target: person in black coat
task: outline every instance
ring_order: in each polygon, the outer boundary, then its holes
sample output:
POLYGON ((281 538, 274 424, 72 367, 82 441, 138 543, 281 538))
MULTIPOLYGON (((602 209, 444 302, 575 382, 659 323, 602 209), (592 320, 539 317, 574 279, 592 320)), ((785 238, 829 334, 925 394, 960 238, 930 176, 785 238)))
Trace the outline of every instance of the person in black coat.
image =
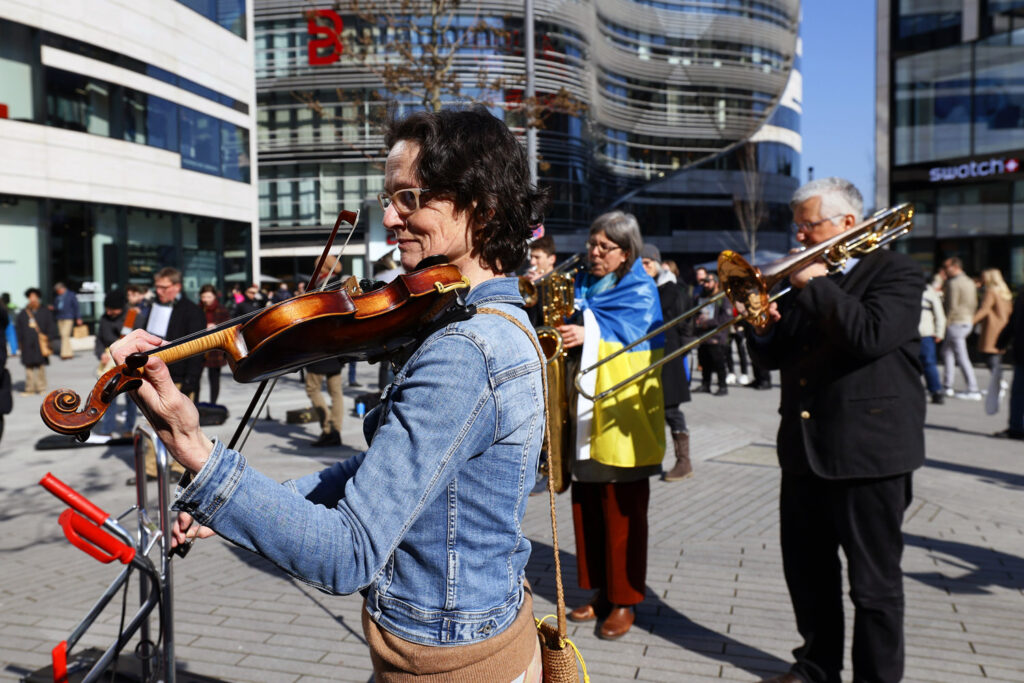
POLYGON ((19 313, 16 319, 16 328, 21 362, 25 369, 26 378, 23 395, 46 393, 47 383, 45 368, 49 363, 48 354, 44 355, 39 335, 44 335, 48 338, 49 353, 52 354, 52 348, 58 338, 58 329, 52 313, 41 303, 41 291, 36 288, 29 288, 25 293, 28 303, 19 313))
MULTIPOLYGON (((169 342, 207 328, 205 315, 198 305, 190 300, 182 294, 181 272, 174 268, 166 267, 157 272, 154 278, 154 288, 156 292, 156 299, 144 318, 137 320, 137 326, 169 342)), ((180 390, 194 401, 198 395, 199 380, 203 369, 204 356, 201 354, 169 366, 171 377, 180 390)))
MULTIPOLYGON (((684 414, 679 408, 679 404, 690 401, 690 394, 682 355, 661 366, 661 372, 666 422, 669 426, 676 455, 676 464, 664 476, 664 481, 675 481, 693 477, 689 448, 689 436, 684 414)), ((667 322, 681 315, 687 309, 682 292, 672 275, 661 268, 661 252, 654 244, 645 244, 640 252, 644 269, 657 283, 663 318, 667 322)), ((690 334, 688 323, 682 323, 666 330, 664 352, 666 356, 682 347, 685 339, 690 334)))
MULTIPOLYGON (((12 391, 12 383, 10 375, 6 368, 7 354, 7 345, 6 338, 0 340, 0 439, 2 439, 4 424, 4 415, 11 412, 13 406, 12 391)), ((0 330, 6 330, 9 323, 9 317, 5 305, 0 304, 0 330)))
MULTIPOLYGON (((781 542, 784 571, 803 645, 793 651, 796 660, 789 673, 768 680, 789 683, 840 682, 844 643, 840 546, 846 556, 851 598, 855 608, 852 654, 854 680, 896 682, 903 676, 904 651, 901 524, 911 497, 911 473, 924 462, 925 395, 921 388, 918 326, 923 275, 911 257, 885 249, 848 261, 844 271, 830 276, 824 263, 817 260, 791 276, 793 291, 771 310, 773 325, 761 337, 747 329, 751 352, 767 367, 781 370, 781 420, 776 444, 782 473, 780 500, 781 542)), ((811 247, 854 226, 861 218, 862 196, 850 182, 837 178, 823 178, 801 187, 791 200, 798 240, 811 247)))
POLYGON ((1010 391, 1009 412, 1009 424, 1007 429, 996 433, 995 437, 1024 440, 1024 290, 1016 298, 1010 318, 997 338, 996 347, 1002 351, 1006 350, 1012 342, 1013 351, 1010 356, 1014 369, 1014 374, 1010 391))
MULTIPOLYGON (((711 392, 712 375, 717 375, 718 387, 715 396, 725 396, 728 392, 726 381, 727 372, 726 355, 729 350, 729 329, 723 329, 700 344, 698 348, 698 360, 702 369, 701 387, 694 391, 711 392)), ((725 297, 712 303, 708 303, 697 316, 694 325, 695 334, 699 336, 721 326, 733 318, 732 306, 725 297)), ((709 300, 720 292, 720 285, 717 275, 708 273, 704 278, 702 293, 697 302, 702 303, 709 300)))

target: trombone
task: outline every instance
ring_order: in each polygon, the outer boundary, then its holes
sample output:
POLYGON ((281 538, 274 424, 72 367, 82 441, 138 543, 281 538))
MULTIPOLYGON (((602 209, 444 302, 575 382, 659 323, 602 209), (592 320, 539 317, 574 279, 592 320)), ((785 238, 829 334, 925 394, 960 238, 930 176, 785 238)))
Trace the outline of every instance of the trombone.
POLYGON ((769 311, 771 303, 790 291, 789 286, 769 297, 770 290, 790 275, 819 259, 823 260, 831 273, 841 270, 849 258, 863 256, 910 232, 914 213, 913 204, 904 203, 894 207, 879 211, 868 219, 823 242, 758 268, 748 264, 742 256, 730 250, 723 251, 718 257, 718 272, 723 291, 701 304, 690 309, 621 349, 579 372, 574 383, 581 395, 595 402, 616 392, 692 349, 743 318, 762 334, 770 324, 769 311), (729 321, 707 332, 608 389, 594 395, 588 394, 581 386, 581 379, 621 354, 696 315, 705 307, 726 296, 740 312, 729 321))

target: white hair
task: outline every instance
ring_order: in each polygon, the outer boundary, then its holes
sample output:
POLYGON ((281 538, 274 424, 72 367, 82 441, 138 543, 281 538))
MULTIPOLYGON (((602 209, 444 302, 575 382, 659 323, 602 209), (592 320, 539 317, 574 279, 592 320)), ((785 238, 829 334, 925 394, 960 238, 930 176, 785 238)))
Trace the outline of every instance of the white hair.
POLYGON ((832 222, 838 226, 838 219, 847 214, 852 214, 856 222, 860 222, 863 217, 863 199, 861 193, 850 181, 836 177, 828 177, 814 180, 809 182, 797 189, 790 201, 790 207, 795 210, 797 206, 815 197, 821 197, 821 206, 819 212, 822 217, 830 218, 837 217, 832 222))

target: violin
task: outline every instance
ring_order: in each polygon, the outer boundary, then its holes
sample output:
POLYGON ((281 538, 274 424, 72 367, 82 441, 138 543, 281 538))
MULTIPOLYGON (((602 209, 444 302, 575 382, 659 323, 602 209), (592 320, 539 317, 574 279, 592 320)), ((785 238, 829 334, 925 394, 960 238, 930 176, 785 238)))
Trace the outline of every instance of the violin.
POLYGON ((142 369, 152 355, 170 364, 214 350, 225 351, 235 381, 256 382, 279 376, 320 360, 339 356, 340 360, 379 360, 418 340, 427 329, 473 314, 462 299, 461 290, 469 290, 469 281, 443 257, 434 256, 422 261, 415 270, 388 283, 357 282, 353 276, 333 289, 307 293, 260 310, 242 319, 237 319, 145 352, 136 353, 102 375, 82 406, 79 394, 69 389, 56 389, 45 398, 40 410, 43 421, 55 432, 85 439, 119 393, 137 389, 143 380, 142 369))

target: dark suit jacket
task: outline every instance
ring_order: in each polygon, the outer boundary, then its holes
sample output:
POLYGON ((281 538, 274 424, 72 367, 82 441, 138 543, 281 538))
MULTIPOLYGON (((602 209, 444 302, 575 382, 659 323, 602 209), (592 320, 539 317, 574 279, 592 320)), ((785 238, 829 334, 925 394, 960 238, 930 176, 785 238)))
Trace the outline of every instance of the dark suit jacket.
MULTIPOLYGON (((175 303, 168 324, 165 340, 171 342, 188 335, 206 328, 206 316, 198 305, 183 295, 175 303)), ((173 382, 180 383, 183 393, 187 393, 197 390, 204 363, 204 353, 168 366, 173 382)), ((136 322, 136 328, 145 329, 148 322, 148 313, 144 316, 140 315, 136 322)))
POLYGON ((812 280, 803 290, 795 291, 781 300, 782 317, 767 343, 750 338, 751 353, 767 367, 781 370, 780 428, 778 434, 778 451, 781 468, 790 473, 813 473, 825 479, 875 478, 910 472, 923 464, 925 400, 920 378, 918 321, 923 277, 917 264, 906 255, 880 249, 862 258, 847 274, 812 280))
MULTIPOLYGON (((675 359, 663 365, 661 369, 661 375, 665 406, 671 406, 690 401, 689 383, 686 377, 682 355, 675 359)), ((667 282, 658 287, 659 297, 664 321, 667 322, 679 316, 687 310, 683 293, 675 282, 667 282)), ((664 332, 665 342, 664 355, 668 355, 677 350, 684 344, 684 340, 690 333, 689 320, 670 328, 664 332)))

